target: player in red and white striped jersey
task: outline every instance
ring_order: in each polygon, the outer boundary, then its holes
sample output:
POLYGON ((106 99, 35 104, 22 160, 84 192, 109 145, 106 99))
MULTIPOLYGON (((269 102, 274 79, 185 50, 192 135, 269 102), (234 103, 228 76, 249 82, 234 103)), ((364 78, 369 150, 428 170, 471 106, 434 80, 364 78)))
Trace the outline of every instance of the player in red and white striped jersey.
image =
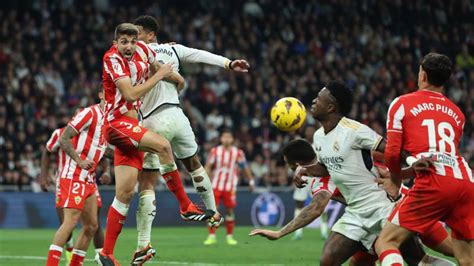
MULTIPOLYGON (((100 93, 101 103, 80 110, 73 118, 66 127, 55 131, 47 144, 47 150, 51 152, 57 151, 59 155, 58 160, 57 184, 56 207, 63 209, 63 221, 55 235, 48 256, 47 265, 58 265, 61 255, 63 246, 74 229, 79 219, 83 220, 83 226, 75 244, 71 261, 71 265, 82 265, 89 242, 98 230, 98 204, 101 204, 97 197, 97 188, 94 175, 97 165, 102 158, 107 146, 103 132, 104 112, 105 102, 100 93)), ((47 171, 47 166, 43 164, 42 169, 47 171)))
MULTIPOLYGON (((177 195, 180 205, 181 216, 185 219, 196 218, 200 220, 207 219, 212 216, 215 212, 204 212, 196 207, 189 199, 185 193, 169 142, 161 136, 139 125, 138 110, 141 98, 152 89, 160 81, 165 79, 171 82, 177 83, 180 88, 184 85, 184 80, 178 73, 173 73, 171 65, 167 64, 162 65, 155 60, 155 54, 142 42, 138 41, 138 29, 135 25, 128 23, 122 23, 116 27, 115 32, 114 45, 103 55, 103 71, 102 76, 107 106, 107 111, 105 125, 105 136, 108 142, 116 147, 114 157, 116 189, 116 194, 108 213, 104 247, 100 255, 101 263, 105 265, 118 265, 113 255, 115 244, 127 215, 130 202, 134 194, 134 188, 137 183, 138 172, 142 170, 144 151, 158 154, 163 167, 162 175, 167 182, 168 188, 177 195)), ((149 245, 143 251, 144 256, 139 258, 141 263, 151 258, 157 252, 149 245)), ((139 195, 143 197, 148 195, 139 195)))
MULTIPOLYGON (((211 174, 212 182, 217 207, 222 199, 225 209, 225 222, 227 230, 227 244, 236 246, 237 242, 233 237, 233 230, 235 223, 234 209, 236 206, 236 193, 240 170, 242 170, 249 181, 250 190, 253 191, 255 184, 254 178, 247 163, 244 152, 240 149, 233 145, 234 138, 232 132, 225 128, 221 133, 220 140, 221 144, 211 150, 205 167, 206 171, 211 174)), ((216 243, 215 227, 209 227, 209 235, 204 244, 209 245, 216 243)))
POLYGON ((391 173, 391 179, 398 188, 401 181, 399 174, 401 169, 400 156, 402 149, 408 152, 414 157, 422 160, 414 163, 415 170, 420 165, 429 164, 433 167, 426 171, 418 171, 414 181, 414 185, 401 205, 395 209, 384 228, 376 245, 377 252, 380 256, 383 266, 404 263, 398 249, 399 245, 413 233, 422 233, 439 220, 445 221, 452 230, 453 245, 457 259, 461 265, 474 265, 474 208, 474 182, 472 171, 459 153, 458 145, 461 138, 465 121, 464 115, 456 105, 443 95, 444 85, 449 80, 453 67, 452 62, 447 56, 435 53, 430 53, 424 57, 419 69, 418 78, 418 91, 396 98, 389 107, 387 122, 387 146, 385 152, 385 162, 391 173))

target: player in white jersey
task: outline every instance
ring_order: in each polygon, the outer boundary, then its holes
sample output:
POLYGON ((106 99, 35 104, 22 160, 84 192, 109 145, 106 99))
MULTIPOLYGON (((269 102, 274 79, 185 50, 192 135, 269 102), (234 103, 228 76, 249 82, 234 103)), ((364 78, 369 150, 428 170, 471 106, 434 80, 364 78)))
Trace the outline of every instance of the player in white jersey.
MULTIPOLYGON (((382 137, 366 126, 345 117, 350 112, 353 97, 351 91, 338 81, 330 81, 313 101, 311 109, 314 118, 321 122, 322 128, 315 133, 313 142, 314 148, 318 156, 305 164, 298 166, 295 175, 296 183, 301 186, 301 176, 330 176, 327 184, 323 186, 324 188, 314 195, 312 202, 298 216, 279 231, 257 229, 251 232, 251 235, 260 235, 273 240, 278 239, 308 224, 318 217, 331 197, 336 185, 346 202, 347 206, 344 214, 333 227, 323 249, 320 265, 341 265, 357 252, 361 250, 371 250, 374 242, 381 230, 394 206, 393 202, 387 197, 387 193, 379 187, 376 182, 378 174, 373 164, 371 152, 383 152, 385 144, 382 137)), ((403 176, 412 174, 411 170, 402 172, 403 176)))
MULTIPOLYGON (((170 143, 175 156, 182 161, 185 167, 190 174, 196 191, 203 201, 207 209, 216 211, 214 226, 218 226, 223 220, 217 211, 212 188, 209 177, 202 165, 197 155, 198 149, 194 134, 189 121, 179 106, 179 92, 174 84, 167 82, 161 82, 144 97, 140 110, 143 117, 143 125, 148 129, 166 138, 170 143)), ((139 39, 147 43, 150 48, 156 53, 156 60, 165 63, 172 63, 175 71, 179 72, 182 62, 195 63, 205 63, 240 72, 248 72, 249 64, 244 60, 233 60, 201 50, 189 48, 178 44, 157 44, 158 21, 150 16, 140 16, 133 22, 139 29, 139 39)), ((159 171, 161 167, 158 156, 146 152, 144 161, 143 170, 139 176, 139 187, 140 193, 154 194, 154 189, 159 175, 159 171)), ((154 217, 147 215, 154 207, 151 199, 141 202, 140 198, 140 208, 137 214, 137 222, 139 234, 137 249, 139 250, 150 239, 151 225, 154 217)))

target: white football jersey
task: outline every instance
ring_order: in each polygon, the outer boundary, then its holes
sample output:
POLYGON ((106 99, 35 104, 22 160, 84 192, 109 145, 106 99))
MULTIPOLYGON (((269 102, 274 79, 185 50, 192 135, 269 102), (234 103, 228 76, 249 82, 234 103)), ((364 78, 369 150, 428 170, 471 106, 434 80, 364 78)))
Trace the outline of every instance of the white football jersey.
MULTIPOLYGON (((173 70, 179 73, 182 62, 197 63, 204 63, 217 66, 224 67, 230 60, 224 57, 205 51, 191 48, 177 44, 174 45, 166 44, 151 43, 147 45, 156 53, 156 60, 161 63, 169 63, 173 64, 173 70)), ((172 83, 164 81, 160 81, 151 91, 146 94, 142 100, 142 104, 140 108, 143 118, 147 118, 149 116, 156 110, 163 105, 167 104, 176 105, 180 105, 179 97, 176 86, 172 83)))
POLYGON ((346 118, 342 118, 336 127, 325 135, 323 127, 315 132, 313 141, 313 145, 318 157, 318 161, 326 167, 330 175, 329 179, 339 190, 344 197, 347 203, 346 210, 355 214, 364 220, 371 217, 378 209, 383 209, 390 208, 393 204, 387 197, 386 192, 377 185, 376 178, 378 174, 373 164, 371 151, 377 148, 383 138, 370 128, 356 121, 346 118))

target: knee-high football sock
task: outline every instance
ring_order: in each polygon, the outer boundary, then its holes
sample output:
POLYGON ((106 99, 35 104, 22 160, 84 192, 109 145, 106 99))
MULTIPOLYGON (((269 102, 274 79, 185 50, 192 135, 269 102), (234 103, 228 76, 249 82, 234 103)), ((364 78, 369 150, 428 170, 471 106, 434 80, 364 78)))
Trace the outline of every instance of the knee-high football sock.
POLYGON ((192 177, 193 184, 195 189, 197 193, 204 203, 207 209, 213 210, 213 211, 217 212, 216 206, 213 189, 208 174, 202 166, 194 171, 190 172, 190 176, 192 177))
POLYGON ((59 265, 59 261, 60 262, 63 249, 64 248, 51 244, 49 250, 46 265, 47 266, 55 266, 59 265))
POLYGON ((105 254, 113 254, 113 253, 117 239, 121 231, 127 215, 129 207, 129 205, 121 202, 115 197, 111 206, 110 206, 107 218, 105 237, 104 246, 102 252, 105 254))
POLYGON ((394 249, 390 249, 381 253, 380 257, 379 257, 381 264, 381 266, 403 266, 404 264, 403 259, 399 250, 394 249))
POLYGON ((186 193, 184 189, 180 175, 178 170, 176 164, 172 163, 174 164, 163 165, 160 167, 160 171, 165 179, 168 189, 174 194, 178 201, 180 206, 180 211, 186 211, 188 207, 191 202, 186 193))
POLYGON ((143 190, 139 195, 139 200, 138 207, 136 215, 138 236, 137 243, 137 251, 142 249, 146 247, 150 243, 151 237, 151 232, 152 224, 156 214, 155 191, 151 190, 143 190))
POLYGON ((73 255, 71 261, 69 265, 72 266, 82 266, 83 264, 84 259, 86 255, 86 251, 79 250, 77 249, 73 249, 73 255))
POLYGON ((225 220, 227 235, 233 235, 233 232, 235 224, 234 218, 235 218, 233 214, 231 215, 226 215, 225 220))

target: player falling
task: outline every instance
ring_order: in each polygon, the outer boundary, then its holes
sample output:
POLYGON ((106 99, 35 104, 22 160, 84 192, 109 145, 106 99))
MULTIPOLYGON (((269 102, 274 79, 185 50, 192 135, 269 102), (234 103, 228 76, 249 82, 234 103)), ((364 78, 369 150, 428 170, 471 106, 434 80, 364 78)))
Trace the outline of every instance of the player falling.
POLYGON ((414 185, 402 203, 393 212, 384 228, 375 246, 383 266, 390 265, 403 265, 403 260, 398 248, 403 241, 415 233, 422 233, 430 226, 440 220, 445 221, 452 231, 454 254, 460 265, 474 265, 474 183, 473 174, 467 163, 460 154, 458 148, 465 123, 464 115, 456 105, 443 95, 444 86, 449 79, 453 68, 451 61, 447 56, 435 53, 430 53, 423 58, 419 68, 418 79, 418 91, 396 98, 391 104, 388 112, 387 125, 387 147, 385 153, 385 160, 391 174, 391 178, 396 187, 400 187, 400 155, 402 150, 408 151, 413 157, 412 161, 421 160, 414 163, 415 167, 427 165, 431 168, 426 171, 417 171, 414 185))
MULTIPOLYGON (((52 244, 50 247, 46 264, 48 266, 55 266, 59 264, 63 248, 80 218, 82 222, 82 228, 76 240, 74 247, 70 265, 78 266, 83 264, 90 241, 96 233, 98 229, 98 211, 97 186, 95 182, 95 170, 105 151, 107 144, 104 138, 102 126, 104 119, 104 101, 101 97, 101 104, 97 104, 81 110, 68 124, 60 135, 59 140, 61 151, 61 155, 60 159, 61 165, 58 175, 57 198, 56 206, 63 209, 63 220, 61 225, 54 236, 52 244)), ((52 149, 52 143, 50 142, 51 151, 52 149)))
MULTIPOLYGON (((241 169, 249 181, 250 190, 253 191, 255 183, 254 178, 248 165, 244 152, 233 144, 234 140, 232 131, 225 129, 221 133, 220 141, 222 145, 215 147, 211 150, 205 167, 207 172, 213 173, 212 183, 217 207, 221 201, 225 208, 225 221, 227 232, 226 240, 228 245, 236 245, 237 241, 233 237, 233 232, 235 224, 235 217, 234 210, 237 205, 236 196, 238 180, 239 180, 239 172, 241 169)), ((214 245, 217 241, 215 234, 217 227, 209 227, 209 235, 203 244, 208 245, 214 245)))
MULTIPOLYGON (((100 256, 101 265, 119 265, 113 255, 116 241, 119 235, 128 212, 130 202, 134 194, 134 188, 137 183, 138 173, 142 169, 144 152, 158 153, 162 166, 163 174, 169 188, 182 196, 187 197, 182 185, 180 176, 174 160, 170 144, 165 138, 139 125, 138 112, 141 98, 155 87, 157 83, 164 79, 176 83, 180 87, 184 86, 184 80, 179 74, 173 73, 171 65, 167 64, 162 65, 156 61, 155 52, 149 49, 145 43, 138 41, 138 29, 135 25, 128 23, 122 23, 116 27, 113 46, 103 56, 103 84, 107 105, 105 123, 105 135, 108 142, 116 147, 114 157, 114 164, 116 187, 116 194, 108 213, 104 246, 100 256)), ((215 212, 211 211, 205 213, 197 208, 191 208, 192 202, 189 201, 186 210, 181 209, 181 215, 185 217, 196 215, 201 216, 205 219, 213 216, 215 212)), ((154 250, 149 246, 145 256, 154 256, 154 250)))

